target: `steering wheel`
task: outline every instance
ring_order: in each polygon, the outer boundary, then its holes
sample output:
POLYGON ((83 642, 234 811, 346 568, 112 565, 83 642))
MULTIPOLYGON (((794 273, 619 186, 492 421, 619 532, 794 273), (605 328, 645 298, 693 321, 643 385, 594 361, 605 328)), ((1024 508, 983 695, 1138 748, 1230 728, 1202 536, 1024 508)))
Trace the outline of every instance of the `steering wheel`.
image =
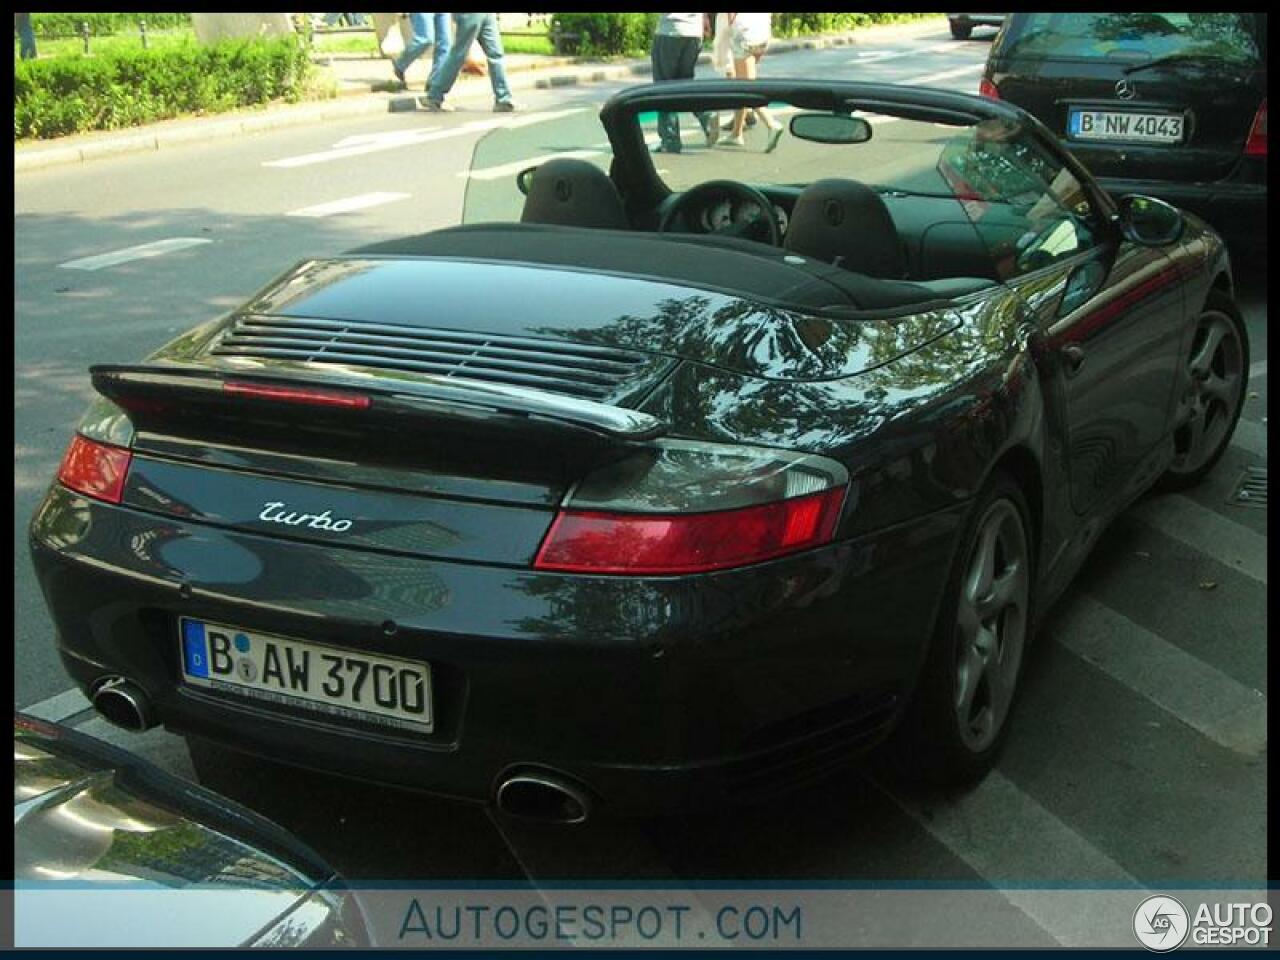
POLYGON ((658 226, 658 233, 673 232, 673 227, 678 218, 684 218, 686 226, 690 225, 686 213, 713 200, 725 197, 755 204, 764 215, 711 232, 717 235, 760 240, 761 224, 767 233, 767 242, 774 246, 781 246, 782 238, 772 203, 761 191, 741 182, 729 180, 715 180, 702 183, 683 193, 664 213, 658 226))

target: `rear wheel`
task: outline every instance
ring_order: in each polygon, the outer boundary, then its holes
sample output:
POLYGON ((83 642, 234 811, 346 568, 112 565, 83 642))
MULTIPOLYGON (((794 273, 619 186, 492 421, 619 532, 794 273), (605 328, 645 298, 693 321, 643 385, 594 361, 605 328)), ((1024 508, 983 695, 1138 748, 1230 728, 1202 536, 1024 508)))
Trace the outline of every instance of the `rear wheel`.
POLYGON ((1247 384, 1248 346, 1243 320, 1234 302, 1227 294, 1215 290, 1210 293, 1200 317, 1189 349, 1180 369, 1179 404, 1174 435, 1175 459, 1159 483, 1163 489, 1180 489, 1196 484, 1214 467, 1227 447, 1241 412, 1247 384))
POLYGON ((961 40, 967 40, 971 35, 973 28, 971 24, 963 24, 956 21, 949 21, 951 35, 956 39, 961 40))
POLYGON ((891 763, 907 779, 939 785, 960 785, 978 780, 992 767, 1006 734, 1031 628, 1034 557, 1027 504, 1020 487, 1006 475, 997 473, 978 497, 963 534, 926 662, 912 701, 897 732, 888 745, 891 763))

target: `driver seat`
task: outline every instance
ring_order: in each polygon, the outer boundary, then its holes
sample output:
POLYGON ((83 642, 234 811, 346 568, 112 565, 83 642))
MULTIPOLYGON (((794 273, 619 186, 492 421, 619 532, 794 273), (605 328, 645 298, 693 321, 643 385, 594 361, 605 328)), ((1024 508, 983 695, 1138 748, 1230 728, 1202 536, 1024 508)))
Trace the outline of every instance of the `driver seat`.
POLYGON ((881 279, 905 279, 907 275, 906 255, 890 214, 881 197, 867 185, 849 179, 824 179, 815 181, 805 188, 795 203, 783 245, 788 251, 881 279))
POLYGON ((629 230, 630 226, 620 194, 610 177, 596 165, 582 159, 561 157, 549 160, 538 167, 532 176, 520 222, 603 229, 629 230))

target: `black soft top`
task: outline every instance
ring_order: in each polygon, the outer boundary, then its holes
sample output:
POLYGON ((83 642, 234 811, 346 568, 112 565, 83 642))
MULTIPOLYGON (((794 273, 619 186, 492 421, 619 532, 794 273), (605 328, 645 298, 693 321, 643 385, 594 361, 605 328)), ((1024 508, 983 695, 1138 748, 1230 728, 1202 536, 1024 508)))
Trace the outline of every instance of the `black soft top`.
POLYGON ((992 284, 988 281, 965 278, 916 282, 874 278, 753 241, 688 234, 662 234, 521 223, 484 223, 453 227, 357 248, 348 255, 370 256, 442 257, 551 265, 677 283, 756 300, 788 309, 809 312, 883 310, 930 305, 992 284))

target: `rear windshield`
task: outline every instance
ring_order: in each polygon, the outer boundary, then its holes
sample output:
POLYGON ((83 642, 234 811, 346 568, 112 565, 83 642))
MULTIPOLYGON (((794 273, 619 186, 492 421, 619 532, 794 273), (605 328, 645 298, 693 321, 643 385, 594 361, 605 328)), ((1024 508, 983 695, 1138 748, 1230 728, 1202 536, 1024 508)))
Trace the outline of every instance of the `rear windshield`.
POLYGON ((1173 56, 1213 57, 1235 63, 1253 63, 1259 61, 1259 51, 1253 28, 1253 14, 1206 12, 1202 13, 1044 13, 1020 15, 1004 41, 1004 53, 1011 56, 1046 57, 1114 58, 1139 62, 1173 56))

